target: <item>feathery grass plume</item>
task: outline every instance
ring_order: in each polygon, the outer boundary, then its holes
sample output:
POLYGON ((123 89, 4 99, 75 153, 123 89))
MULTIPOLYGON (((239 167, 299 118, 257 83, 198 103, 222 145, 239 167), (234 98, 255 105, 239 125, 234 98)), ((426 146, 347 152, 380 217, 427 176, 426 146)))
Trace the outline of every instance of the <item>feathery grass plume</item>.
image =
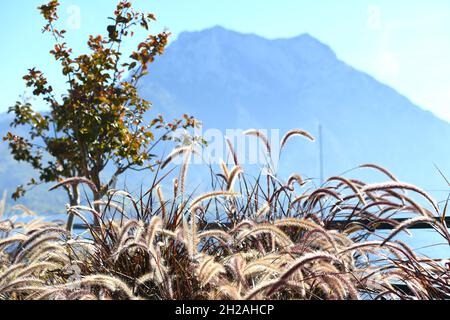
POLYGON ((318 252, 310 253, 305 255, 296 261, 294 263, 289 269, 282 274, 272 286, 267 295, 269 296, 281 288, 285 282, 299 269, 303 267, 306 264, 315 261, 319 260, 323 260, 340 264, 340 260, 335 257, 335 256, 330 254, 326 252, 322 252, 318 252))
POLYGON ((207 230, 209 231, 204 231, 197 234, 197 239, 200 241, 205 238, 205 239, 209 240, 212 238, 216 239, 218 241, 228 250, 228 243, 232 238, 229 234, 222 230, 207 230))
POLYGON ((284 226, 282 227, 296 227, 304 229, 311 231, 312 230, 318 229, 322 229, 322 227, 314 222, 306 220, 307 219, 297 218, 286 218, 279 220, 275 220, 274 225, 278 227, 284 226))
POLYGON ((56 241, 60 240, 60 235, 58 234, 49 234, 47 235, 43 235, 43 236, 36 239, 27 246, 23 245, 23 248, 15 258, 13 263, 17 263, 20 262, 30 254, 33 253, 33 250, 38 250, 39 247, 47 242, 56 241))
POLYGON ((230 137, 225 137, 225 138, 229 151, 231 154, 235 165, 238 166, 239 164, 238 160, 238 156, 237 155, 230 139, 228 138, 230 137))
POLYGON ((352 300, 359 300, 360 298, 358 291, 354 284, 341 274, 336 274, 336 273, 332 276, 338 278, 345 286, 347 293, 348 298, 352 300))
POLYGON ((216 278, 221 274, 227 273, 225 269, 222 265, 218 263, 214 263, 206 270, 204 272, 200 277, 203 288, 204 287, 209 284, 216 278))
POLYGON ((29 277, 31 278, 22 278, 16 279, 6 284, 7 285, 0 286, 0 294, 3 294, 11 292, 13 290, 20 290, 20 288, 25 286, 34 285, 40 286, 44 285, 44 281, 33 277, 29 277))
POLYGON ((280 268, 272 263, 268 263, 263 261, 253 261, 245 266, 243 270, 244 275, 248 277, 249 276, 255 275, 263 273, 279 274, 280 272, 280 268))
POLYGON ((11 209, 11 211, 22 211, 22 214, 21 212, 20 217, 34 217, 38 215, 33 211, 23 205, 19 204, 15 204, 11 209))
POLYGON ((42 262, 35 262, 30 264, 30 265, 14 274, 15 277, 20 278, 27 275, 31 276, 34 272, 38 270, 42 271, 53 270, 59 270, 57 269, 61 267, 59 265, 51 262, 47 262, 46 261, 42 262))
POLYGON ((325 273, 321 273, 316 276, 317 285, 318 287, 322 285, 326 288, 323 292, 328 300, 344 300, 346 293, 346 289, 341 281, 342 280, 338 278, 333 274, 325 273))
POLYGON ((287 132, 283 137, 280 144, 281 144, 281 149, 282 149, 290 138, 294 136, 302 136, 308 139, 313 142, 315 141, 315 139, 311 134, 306 131, 298 129, 294 129, 287 132))
POLYGON ((128 199, 133 203, 137 203, 136 199, 134 198, 132 194, 126 191, 122 190, 110 189, 112 190, 108 190, 106 194, 110 197, 120 196, 128 199))
MULTIPOLYGON (((229 177, 229 171, 226 163, 221 159, 220 161, 220 165, 223 173, 223 175, 226 181, 228 181, 229 177)), ((236 167, 240 167, 238 166, 236 165, 236 167)))
POLYGON ((245 229, 243 230, 249 229, 256 225, 255 224, 253 221, 249 220, 246 219, 239 222, 234 228, 229 231, 230 234, 234 234, 238 232, 243 229, 245 229))
POLYGON ((324 195, 328 195, 336 199, 340 202, 342 202, 344 201, 340 194, 328 188, 319 188, 311 193, 308 197, 308 200, 313 200, 318 196, 324 195))
MULTIPOLYGON (((90 207, 79 205, 76 206, 72 206, 71 208, 78 211, 83 211, 91 213, 94 218, 94 219, 98 219, 100 222, 102 217, 101 213, 98 212, 93 208, 90 207)), ((100 226, 101 228, 101 223, 100 226)))
MULTIPOLYGON (((23 234, 30 234, 36 231, 37 230, 45 228, 49 226, 50 225, 46 222, 45 222, 43 217, 41 218, 34 219, 28 222, 16 222, 15 224, 16 230, 21 229, 23 234)), ((26 218, 28 217, 23 217, 26 218)))
POLYGON ((334 176, 327 179, 327 182, 335 181, 339 181, 348 186, 357 196, 363 205, 367 205, 367 204, 364 198, 360 192, 358 187, 348 179, 338 176, 334 176))
POLYGON ((48 256, 49 258, 49 253, 59 255, 61 258, 67 255, 67 248, 65 244, 59 241, 55 241, 51 242, 45 242, 41 245, 39 245, 36 249, 32 250, 31 251, 30 249, 31 253, 27 255, 27 260, 32 261, 47 261, 48 256))
POLYGON ((179 184, 180 190, 180 194, 183 198, 185 191, 186 179, 191 159, 192 154, 194 150, 192 147, 190 148, 184 152, 184 159, 181 167, 179 184))
POLYGON ((251 129, 246 131, 242 134, 250 136, 255 136, 261 140, 263 142, 267 152, 271 158, 271 156, 272 152, 270 143, 267 137, 262 131, 254 129, 251 129))
POLYGON ((175 201, 178 197, 178 184, 179 186, 178 178, 174 178, 173 181, 172 186, 173 184, 173 200, 174 202, 172 203, 175 203, 175 201))
POLYGON ((199 265, 196 272, 198 276, 201 281, 201 284, 203 287, 210 283, 210 281, 214 278, 221 274, 226 273, 226 271, 223 265, 219 263, 215 262, 215 261, 214 257, 210 256, 206 256, 208 257, 204 257, 202 261, 199 265))
POLYGON ((9 246, 13 244, 19 243, 24 241, 28 238, 26 236, 18 234, 18 235, 11 236, 5 239, 0 239, 0 249, 2 249, 9 246))
POLYGON ((191 146, 182 146, 184 147, 179 147, 174 149, 167 157, 165 161, 164 160, 161 166, 161 169, 164 169, 169 164, 176 158, 181 155, 186 154, 184 153, 189 153, 193 152, 193 150, 191 146))
MULTIPOLYGON (((374 193, 370 192, 365 194, 369 195, 370 194, 372 196, 368 196, 374 201, 379 200, 394 199, 399 200, 403 206, 404 205, 406 204, 406 200, 409 199, 404 193, 405 191, 404 189, 402 193, 397 192, 392 189, 386 189, 388 190, 383 190, 384 193, 380 195, 376 194, 377 190, 374 193)), ((368 187, 368 184, 364 185, 368 187)))
POLYGON ((119 247, 126 243, 126 241, 133 238, 133 237, 129 235, 131 229, 134 228, 139 228, 139 222, 135 220, 128 220, 122 227, 120 231, 119 232, 118 243, 118 247, 119 247))
POLYGON ((209 192, 201 195, 193 200, 190 205, 190 208, 195 208, 198 203, 203 202, 203 201, 222 196, 227 197, 235 197, 240 196, 240 194, 235 192, 227 191, 212 191, 214 192, 209 192))
POLYGON ((237 241, 240 242, 247 238, 251 236, 255 236, 259 234, 266 234, 270 235, 275 238, 279 239, 281 241, 278 241, 282 247, 291 246, 292 242, 288 235, 287 235, 278 228, 272 225, 268 224, 261 224, 256 226, 249 230, 244 231, 238 236, 237 241))
POLYGON ((236 166, 228 173, 227 178, 227 190, 232 192, 235 181, 238 177, 243 171, 241 167, 240 166, 236 166))
MULTIPOLYGON (((95 200, 93 203, 93 205, 104 206, 105 208, 117 210, 122 216, 125 212, 123 207, 117 204, 110 199, 109 201, 101 200, 95 200)), ((99 215, 100 217, 102 216, 100 215, 99 215)))
POLYGON ((68 178, 60 182, 49 189, 49 191, 52 191, 62 186, 71 185, 77 185, 81 183, 88 185, 91 190, 95 193, 99 193, 98 192, 97 188, 94 183, 88 179, 84 177, 74 177, 72 178, 68 178))
POLYGON ((325 239, 325 243, 320 244, 322 242, 318 239, 314 240, 315 245, 322 248, 323 250, 325 249, 329 249, 330 245, 334 252, 338 252, 338 245, 333 236, 328 232, 324 229, 319 227, 309 231, 306 234, 303 241, 306 243, 308 239, 314 235, 317 235, 324 239, 325 239))
POLYGON ((134 230, 134 234, 132 236, 132 241, 137 242, 143 242, 145 243, 147 232, 145 224, 143 220, 138 220, 138 227, 134 230))
MULTIPOLYGON (((247 294, 244 298, 244 300, 253 300, 261 293, 268 290, 278 283, 278 279, 274 280, 272 280, 265 282, 263 282, 254 287, 251 291, 247 293, 247 294)), ((269 298, 269 294, 265 294, 264 297, 269 298)))
POLYGON ((2 273, 0 273, 0 284, 4 281, 11 276, 14 276, 14 273, 25 268, 27 264, 23 263, 18 263, 10 266, 5 270, 2 270, 2 273))
POLYGON ((287 186, 292 192, 294 189, 294 183, 297 182, 299 186, 303 186, 305 183, 302 178, 299 174, 292 174, 288 179, 287 186))
POLYGON ((225 266, 226 267, 233 273, 233 275, 237 281, 240 289, 242 288, 247 289, 248 287, 248 283, 247 283, 245 275, 244 270, 246 266, 246 260, 240 255, 235 253, 225 266))
POLYGON ((429 224, 434 227, 436 227, 436 222, 433 218, 420 216, 418 217, 412 218, 405 221, 398 225, 391 233, 381 244, 382 247, 385 244, 402 231, 407 231, 407 227, 408 228, 413 225, 419 223, 425 223, 429 224))
POLYGON ((167 216, 166 205, 161 187, 160 185, 157 185, 156 188, 158 198, 160 205, 162 217, 162 220, 164 224, 167 222, 167 216))
POLYGON ((432 198, 431 196, 430 196, 424 191, 416 186, 406 183, 394 182, 390 182, 392 183, 383 183, 367 185, 361 189, 361 192, 380 191, 382 191, 390 189, 404 189, 408 190, 413 191, 420 194, 429 201, 432 205, 436 212, 440 212, 438 206, 432 198))
POLYGON ((68 284, 53 286, 46 292, 37 297, 37 300, 44 300, 51 296, 68 289, 75 287, 86 285, 96 286, 103 287, 108 290, 112 292, 121 292, 125 294, 126 298, 133 300, 136 300, 137 298, 133 293, 131 289, 121 280, 115 277, 110 276, 106 275, 98 274, 84 277, 83 279, 67 283, 68 284))
POLYGON ((390 172, 386 169, 378 165, 374 164, 362 164, 364 165, 360 165, 359 168, 371 168, 379 171, 386 175, 388 177, 395 182, 399 182, 397 178, 390 172))
POLYGON ((44 235, 49 234, 67 235, 67 231, 57 226, 50 225, 43 228, 35 230, 30 234, 29 235, 28 239, 22 243, 22 247, 26 247, 26 246, 34 241, 38 238, 44 235))
POLYGON ((159 228, 163 225, 163 221, 160 217, 156 216, 152 218, 150 223, 147 229, 146 240, 147 244, 149 247, 152 246, 153 242, 155 241, 155 237, 158 231, 158 227, 159 228))

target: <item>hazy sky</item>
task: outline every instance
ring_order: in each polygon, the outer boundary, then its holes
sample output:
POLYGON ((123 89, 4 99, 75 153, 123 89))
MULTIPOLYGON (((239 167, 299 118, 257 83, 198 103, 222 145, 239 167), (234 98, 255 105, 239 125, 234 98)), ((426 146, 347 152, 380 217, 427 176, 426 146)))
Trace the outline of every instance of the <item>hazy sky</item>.
MULTIPOLYGON (((307 32, 330 46, 337 54, 340 59, 390 85, 419 105, 450 121, 450 1, 446 0, 377 0, 318 0, 314 1, 291 0, 137 0, 133 3, 140 8, 155 13, 159 19, 153 30, 157 31, 167 27, 176 36, 179 32, 187 30, 198 30, 217 25, 238 31, 255 33, 268 38, 291 37, 307 32)), ((2 18, 0 24, 2 43, 0 54, 1 71, 0 84, 0 111, 5 111, 24 90, 22 76, 29 67, 37 66, 49 75, 50 80, 58 82, 57 88, 61 88, 63 84, 57 65, 49 60, 48 52, 52 46, 51 38, 39 32, 43 23, 35 7, 44 1, 16 0, 2 4, 2 18)), ((61 0, 61 23, 69 32, 68 43, 78 50, 82 50, 88 33, 105 33, 106 18, 114 8, 116 0, 61 0)))

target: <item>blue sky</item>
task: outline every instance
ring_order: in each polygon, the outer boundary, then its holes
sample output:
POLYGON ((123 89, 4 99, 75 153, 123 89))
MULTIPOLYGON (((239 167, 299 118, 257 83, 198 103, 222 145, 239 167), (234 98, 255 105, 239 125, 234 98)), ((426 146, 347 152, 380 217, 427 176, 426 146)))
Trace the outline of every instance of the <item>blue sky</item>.
MULTIPOLYGON (((351 65, 372 75, 395 88, 419 105, 450 121, 450 2, 446 0, 415 1, 409 0, 340 0, 307 0, 213 0, 137 0, 133 2, 138 8, 155 13, 158 19, 154 32, 167 28, 176 36, 184 30, 199 30, 216 25, 221 25, 232 30, 255 33, 268 38, 292 37, 307 32, 332 47, 340 58, 351 65)), ((36 66, 43 70, 60 90, 63 86, 63 80, 55 63, 50 63, 48 52, 52 46, 52 40, 39 32, 43 22, 35 7, 44 1, 32 0, 8 1, 2 5, 3 12, 0 24, 3 45, 0 51, 0 111, 5 111, 25 89, 21 78, 28 68, 36 66)), ((88 34, 103 33, 107 22, 106 17, 113 11, 116 0, 61 0, 61 23, 69 31, 68 42, 78 52, 82 51, 88 34)))

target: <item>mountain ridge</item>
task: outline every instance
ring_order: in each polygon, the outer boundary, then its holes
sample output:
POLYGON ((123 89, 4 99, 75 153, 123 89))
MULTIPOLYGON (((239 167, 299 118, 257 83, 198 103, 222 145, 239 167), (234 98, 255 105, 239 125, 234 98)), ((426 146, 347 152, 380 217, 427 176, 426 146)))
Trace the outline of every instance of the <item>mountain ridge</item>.
POLYGON ((300 41, 304 42, 305 40, 311 42, 327 51, 336 59, 351 68, 355 71, 363 74, 373 81, 375 81, 393 91, 404 98, 410 103, 426 112, 430 113, 434 116, 447 123, 450 123, 449 121, 441 117, 430 110, 413 101, 413 100, 404 93, 367 72, 351 65, 351 64, 340 58, 332 48, 324 42, 315 37, 308 32, 302 33, 296 36, 290 37, 268 38, 258 34, 250 32, 241 32, 226 28, 220 25, 216 25, 205 29, 190 31, 183 31, 179 33, 178 37, 169 44, 168 48, 169 50, 173 43, 180 44, 180 37, 184 41, 193 37, 195 38, 199 36, 204 39, 205 35, 231 34, 243 37, 249 37, 271 42, 291 42, 300 41))

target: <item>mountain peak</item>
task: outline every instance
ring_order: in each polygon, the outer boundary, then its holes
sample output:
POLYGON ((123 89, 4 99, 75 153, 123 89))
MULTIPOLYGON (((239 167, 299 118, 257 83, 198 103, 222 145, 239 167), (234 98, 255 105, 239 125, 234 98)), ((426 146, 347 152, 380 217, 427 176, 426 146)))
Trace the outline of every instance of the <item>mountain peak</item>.
POLYGON ((209 28, 193 31, 184 31, 179 34, 177 41, 192 40, 217 38, 226 39, 231 37, 256 36, 252 34, 244 34, 224 27, 219 25, 216 25, 209 28))
POLYGON ((300 58, 303 58, 307 60, 324 60, 337 60, 337 57, 334 51, 327 45, 308 33, 304 33, 297 36, 290 38, 283 38, 274 40, 284 44, 284 46, 290 50, 293 50, 295 54, 300 58))
POLYGON ((179 34, 178 38, 175 42, 180 49, 193 46, 198 48, 207 46, 212 51, 219 50, 224 47, 231 48, 245 47, 251 51, 263 50, 269 52, 278 49, 288 52, 300 59, 319 61, 333 61, 337 59, 336 55, 331 48, 307 32, 291 38, 283 38, 269 39, 253 33, 243 33, 228 29, 219 25, 212 27, 198 31, 186 31, 179 34))
POLYGON ((313 43, 324 46, 330 48, 309 33, 304 33, 294 37, 288 38, 278 38, 270 39, 260 35, 253 33, 245 33, 226 28, 220 25, 216 25, 211 27, 200 30, 190 31, 184 31, 179 34, 178 39, 189 38, 203 37, 220 36, 224 37, 233 35, 238 37, 247 38, 249 37, 254 38, 258 38, 262 40, 269 41, 287 41, 296 42, 313 43))
POLYGON ((220 25, 214 25, 213 27, 207 28, 200 32, 207 33, 216 33, 214 34, 223 33, 238 33, 230 29, 228 29, 220 25))
POLYGON ((284 39, 284 40, 292 42, 298 42, 306 44, 313 44, 317 46, 321 46, 326 48, 330 50, 332 50, 329 46, 322 42, 321 41, 310 34, 308 33, 304 33, 297 36, 290 38, 288 38, 284 39))

